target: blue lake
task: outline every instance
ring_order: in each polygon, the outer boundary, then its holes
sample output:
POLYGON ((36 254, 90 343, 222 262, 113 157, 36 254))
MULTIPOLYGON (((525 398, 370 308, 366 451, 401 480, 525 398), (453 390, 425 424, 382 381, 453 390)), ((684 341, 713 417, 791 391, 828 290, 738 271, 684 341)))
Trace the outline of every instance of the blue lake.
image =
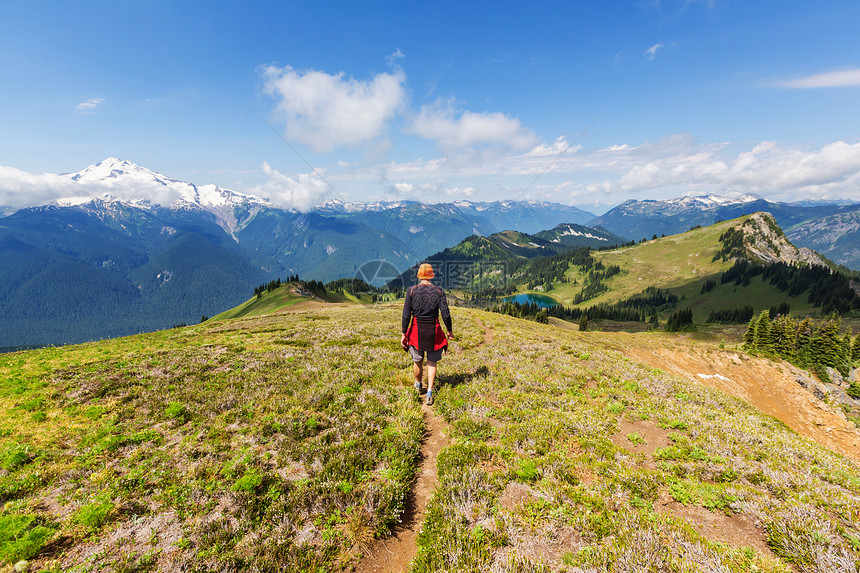
POLYGON ((520 304, 533 303, 537 304, 541 308, 546 308, 558 305, 559 303, 551 297, 545 295, 530 293, 523 293, 513 296, 505 297, 503 301, 515 302, 520 304))

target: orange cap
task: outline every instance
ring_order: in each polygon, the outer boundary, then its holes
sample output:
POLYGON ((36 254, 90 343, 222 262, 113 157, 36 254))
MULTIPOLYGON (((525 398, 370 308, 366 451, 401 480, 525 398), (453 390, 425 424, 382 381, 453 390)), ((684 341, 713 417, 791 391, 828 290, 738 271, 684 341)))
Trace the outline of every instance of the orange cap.
POLYGON ((421 280, 428 280, 434 278, 435 274, 431 265, 427 263, 420 264, 417 274, 417 278, 421 280))

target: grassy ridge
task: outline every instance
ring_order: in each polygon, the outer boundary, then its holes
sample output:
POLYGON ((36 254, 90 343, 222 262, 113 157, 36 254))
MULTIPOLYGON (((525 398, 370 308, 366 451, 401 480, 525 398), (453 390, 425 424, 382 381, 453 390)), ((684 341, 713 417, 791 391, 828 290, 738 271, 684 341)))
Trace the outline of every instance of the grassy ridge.
POLYGON ((260 297, 255 296, 249 299, 245 302, 237 306, 212 317, 212 320, 217 321, 236 318, 260 316, 265 314, 269 314, 289 307, 297 303, 307 299, 292 292, 284 286, 270 292, 263 292, 260 297))
POLYGON ((159 567, 210 569, 331 570, 350 562, 374 534, 384 534, 399 518, 414 471, 424 425, 419 408, 403 379, 406 363, 386 314, 332 310, 205 323, 197 326, 84 345, 3 355, 0 359, 0 505, 0 530, 17 527, 15 539, 0 539, 0 560, 9 563, 36 555, 50 568, 159 567))
MULTIPOLYGON (((746 218, 742 218, 692 230, 681 234, 651 240, 631 246, 605 251, 593 251, 592 256, 606 266, 618 265, 623 272, 604 280, 609 290, 578 305, 584 308, 599 303, 615 303, 637 295, 650 286, 668 290, 686 299, 677 306, 681 308, 692 308, 695 322, 704 323, 710 311, 750 305, 759 311, 784 300, 789 303, 793 312, 804 314, 813 310, 805 294, 790 298, 756 276, 747 287, 738 287, 733 284, 719 284, 720 274, 733 266, 731 261, 712 260, 720 249, 719 236, 730 228, 737 226, 746 218), (715 280, 718 286, 712 291, 702 294, 700 289, 707 279, 715 280)), ((566 276, 570 282, 556 284, 550 296, 568 306, 575 295, 581 290, 587 276, 577 267, 571 267, 566 276)))
POLYGON ((452 425, 454 441, 438 458, 440 486, 430 505, 412 572, 449 571, 780 571, 854 571, 860 562, 860 475, 855 465, 795 434, 741 402, 640 365, 595 344, 589 336, 491 314, 480 319, 494 330, 494 343, 475 352, 456 355, 446 367, 473 374, 460 385, 443 387, 435 406, 452 425), (710 524, 706 530, 689 515, 700 515, 730 531, 742 518, 760 522, 764 529, 750 528, 748 542, 724 544, 710 524), (766 549, 757 551, 742 546, 755 544, 756 538, 766 549))
MULTIPOLYGON (((350 305, 223 321, 104 342, 0 355, 0 532, 0 560, 6 563, 31 555, 46 570, 178 570, 337 571, 354 563, 373 535, 384 535, 400 517, 414 475, 424 424, 411 384, 410 363, 398 344, 399 305, 350 305)), ((860 565, 860 475, 855 465, 804 439, 738 401, 634 363, 603 347, 599 338, 480 311, 455 309, 457 348, 442 360, 435 409, 451 423, 451 441, 438 460, 440 485, 431 500, 412 571, 791 571, 839 571, 860 565), (742 517, 762 522, 763 551, 724 543, 697 528, 691 513, 716 520, 742 517)))

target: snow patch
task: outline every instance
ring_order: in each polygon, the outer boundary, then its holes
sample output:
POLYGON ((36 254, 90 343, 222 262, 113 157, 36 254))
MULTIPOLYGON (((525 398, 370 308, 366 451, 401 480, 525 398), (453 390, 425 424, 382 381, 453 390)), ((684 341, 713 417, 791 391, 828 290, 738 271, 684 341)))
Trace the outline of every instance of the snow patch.
POLYGON ((715 378, 721 380, 728 382, 732 381, 728 378, 719 374, 708 375, 708 374, 699 373, 698 376, 703 379, 706 380, 715 378))

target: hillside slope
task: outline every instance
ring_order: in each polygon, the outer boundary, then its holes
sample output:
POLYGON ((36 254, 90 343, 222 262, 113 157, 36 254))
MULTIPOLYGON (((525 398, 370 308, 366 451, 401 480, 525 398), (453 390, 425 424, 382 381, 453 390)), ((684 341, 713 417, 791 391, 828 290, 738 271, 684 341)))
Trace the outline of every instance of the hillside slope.
POLYGON ((670 235, 683 232, 698 224, 704 226, 758 212, 769 212, 797 245, 813 249, 850 268, 857 270, 856 252, 858 248, 855 226, 844 222, 857 219, 860 205, 821 204, 807 205, 772 202, 753 195, 747 195, 734 199, 709 195, 698 197, 683 197, 664 201, 646 200, 629 200, 587 223, 590 226, 601 226, 611 231, 635 240, 663 234, 670 235), (821 223, 825 220, 829 221, 826 227, 821 223), (795 227, 799 231, 791 232, 795 227))
MULTIPOLYGON (((339 570, 354 565, 377 537, 396 529, 410 495, 426 421, 412 389, 409 360, 397 344, 398 305, 334 306, 223 321, 109 341, 0 356, 0 530, 15 532, 0 538, 0 561, 31 558, 33 567, 68 568, 74 565, 145 570, 339 570)), ((847 571, 859 565, 860 473, 856 464, 827 450, 737 400, 624 357, 600 338, 481 311, 454 309, 457 343, 441 363, 435 412, 450 424, 450 444, 438 454, 438 486, 428 505, 410 571, 617 571, 621 570, 722 571, 847 571)))
MULTIPOLYGON (((619 266, 620 272, 602 281, 606 287, 605 291, 581 303, 582 307, 602 303, 615 303, 637 295, 647 287, 666 289, 685 299, 684 306, 692 307, 697 321, 703 322, 710 311, 749 305, 760 311, 785 300, 796 314, 813 310, 805 291, 792 297, 757 277, 745 286, 733 282, 721 283, 720 276, 739 260, 768 264, 776 262, 791 264, 798 263, 827 266, 829 262, 810 250, 796 247, 790 243, 768 213, 756 213, 732 220, 612 250, 593 252, 592 256, 606 267, 619 266), (703 289, 707 280, 714 283, 710 290, 703 289)), ((589 282, 589 271, 572 266, 566 275, 566 281, 556 285, 552 296, 567 305, 589 282)))

